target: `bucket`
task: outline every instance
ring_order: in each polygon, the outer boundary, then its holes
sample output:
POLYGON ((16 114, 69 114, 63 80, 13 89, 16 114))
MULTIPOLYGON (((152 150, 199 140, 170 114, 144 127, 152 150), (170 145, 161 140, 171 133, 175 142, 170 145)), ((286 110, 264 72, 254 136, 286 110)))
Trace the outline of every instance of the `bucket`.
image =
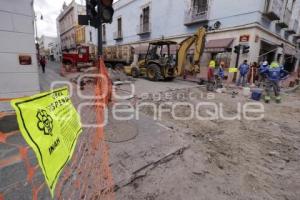
POLYGON ((256 89, 252 91, 251 99, 252 99, 256 101, 260 101, 262 96, 263 91, 260 89, 256 89))
POLYGON ((251 89, 248 87, 244 87, 243 90, 243 95, 246 96, 250 96, 251 92, 251 89))

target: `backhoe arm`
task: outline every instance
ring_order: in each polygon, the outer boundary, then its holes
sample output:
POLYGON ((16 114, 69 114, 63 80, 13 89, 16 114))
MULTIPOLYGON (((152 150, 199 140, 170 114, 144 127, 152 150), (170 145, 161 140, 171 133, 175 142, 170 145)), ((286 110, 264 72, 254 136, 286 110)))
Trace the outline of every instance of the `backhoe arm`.
POLYGON ((194 62, 193 64, 198 66, 199 70, 200 73, 200 60, 202 55, 204 51, 205 44, 206 32, 205 28, 199 28, 197 32, 197 36, 195 42, 195 47, 194 58, 194 62))
POLYGON ((195 40, 195 36, 191 36, 189 37, 180 43, 180 47, 177 54, 177 66, 176 64, 177 72, 177 76, 182 76, 184 74, 185 70, 185 66, 187 54, 188 49, 189 49, 194 42, 195 40))
POLYGON ((200 71, 200 67, 199 62, 204 50, 205 42, 206 31, 205 28, 199 28, 196 34, 192 36, 189 37, 180 43, 180 47, 177 54, 177 63, 176 67, 177 71, 177 76, 183 76, 185 72, 185 68, 187 53, 190 47, 194 44, 195 44, 194 61, 192 68, 191 70, 190 68, 191 73, 199 73, 200 71))

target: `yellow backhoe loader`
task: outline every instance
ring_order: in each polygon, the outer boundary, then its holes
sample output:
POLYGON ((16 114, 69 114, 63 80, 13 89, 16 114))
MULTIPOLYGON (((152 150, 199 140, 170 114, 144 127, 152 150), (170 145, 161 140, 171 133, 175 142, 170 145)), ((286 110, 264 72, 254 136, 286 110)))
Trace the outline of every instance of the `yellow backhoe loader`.
POLYGON ((130 73, 133 77, 137 78, 142 76, 147 78, 152 81, 167 80, 172 80, 178 76, 182 76, 186 74, 196 74, 200 72, 200 59, 203 53, 205 42, 206 31, 205 28, 199 28, 195 34, 187 38, 181 42, 175 58, 171 55, 170 50, 171 45, 177 45, 177 43, 173 41, 162 40, 149 43, 148 50, 145 58, 137 63, 133 63, 130 69, 130 73), (194 56, 193 61, 189 67, 186 67, 186 62, 188 51, 193 44, 195 45, 194 56))

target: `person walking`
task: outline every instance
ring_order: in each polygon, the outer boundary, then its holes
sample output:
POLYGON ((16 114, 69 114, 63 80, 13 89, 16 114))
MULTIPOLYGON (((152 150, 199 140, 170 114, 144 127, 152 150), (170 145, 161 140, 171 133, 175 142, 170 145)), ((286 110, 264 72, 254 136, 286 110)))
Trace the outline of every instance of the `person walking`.
POLYGON ((45 57, 43 55, 40 60, 40 64, 42 68, 43 73, 45 73, 46 61, 45 57))
POLYGON ((240 65, 238 69, 239 69, 240 73, 239 80, 238 78, 237 86, 240 86, 241 84, 241 82, 243 87, 247 86, 246 85, 247 77, 247 75, 249 71, 250 67, 247 60, 245 60, 243 64, 240 65))
POLYGON ((270 95, 272 88, 275 94, 276 102, 276 103, 280 103, 281 102, 280 89, 280 81, 286 79, 289 73, 281 67, 280 66, 278 62, 275 61, 271 63, 270 67, 265 68, 265 69, 261 71, 266 75, 266 79, 265 92, 266 92, 265 97, 265 102, 268 103, 270 102, 271 98, 271 93, 270 95))

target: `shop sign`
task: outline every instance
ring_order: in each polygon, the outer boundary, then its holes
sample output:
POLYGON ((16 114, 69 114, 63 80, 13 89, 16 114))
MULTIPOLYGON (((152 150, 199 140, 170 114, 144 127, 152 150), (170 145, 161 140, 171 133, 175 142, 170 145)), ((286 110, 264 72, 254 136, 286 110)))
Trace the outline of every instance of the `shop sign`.
POLYGON ((245 42, 249 42, 250 38, 250 35, 241 35, 240 38, 240 42, 244 43, 245 42))

